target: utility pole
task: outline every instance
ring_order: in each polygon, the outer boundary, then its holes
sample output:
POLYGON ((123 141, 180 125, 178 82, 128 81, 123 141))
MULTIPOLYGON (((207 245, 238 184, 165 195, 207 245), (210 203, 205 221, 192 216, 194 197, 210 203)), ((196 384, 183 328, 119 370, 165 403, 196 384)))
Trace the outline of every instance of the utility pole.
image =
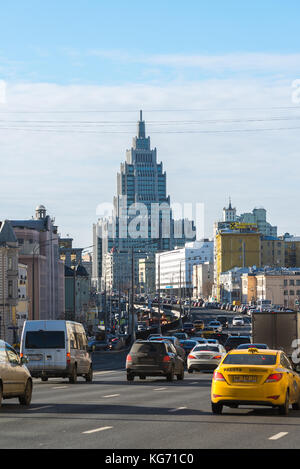
POLYGON ((135 282, 134 275, 134 250, 132 247, 131 254, 131 275, 132 279, 131 286, 131 306, 130 310, 131 316, 131 342, 134 343, 136 339, 135 328, 135 319, 134 300, 134 280, 135 282))
POLYGON ((158 253, 158 333, 161 334, 161 322, 160 305, 160 256, 158 253))

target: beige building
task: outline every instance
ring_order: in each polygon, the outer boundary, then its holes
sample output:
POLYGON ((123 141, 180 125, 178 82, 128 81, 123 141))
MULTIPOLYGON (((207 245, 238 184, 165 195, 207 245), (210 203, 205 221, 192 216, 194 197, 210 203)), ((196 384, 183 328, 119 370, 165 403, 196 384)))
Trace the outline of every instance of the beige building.
POLYGON ((300 295, 300 269, 292 269, 282 268, 284 269, 279 269, 262 272, 261 271, 255 274, 244 274, 242 277, 242 293, 243 303, 248 303, 252 301, 258 302, 262 300, 269 300, 271 304, 292 309, 299 309, 300 295))
POLYGON ((28 319, 28 311, 29 307, 28 294, 28 272, 27 265, 19 263, 18 266, 18 303, 16 307, 16 315, 14 323, 17 328, 18 337, 20 338, 24 322, 28 319))
POLYGON ((213 263, 208 262, 204 262, 204 263, 193 266, 193 296, 195 299, 202 298, 209 298, 212 292, 213 278, 214 271, 213 267, 213 263))
POLYGON ((154 256, 148 256, 144 258, 138 260, 139 278, 139 284, 141 292, 146 294, 155 293, 155 261, 154 256))

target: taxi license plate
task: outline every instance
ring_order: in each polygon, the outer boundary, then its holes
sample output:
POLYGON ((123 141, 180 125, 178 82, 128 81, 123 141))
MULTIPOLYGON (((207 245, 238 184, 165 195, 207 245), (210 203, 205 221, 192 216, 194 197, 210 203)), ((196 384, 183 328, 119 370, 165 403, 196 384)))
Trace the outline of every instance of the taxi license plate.
POLYGON ((257 376, 245 375, 234 375, 233 378, 233 382, 236 383, 256 383, 257 381, 257 376))

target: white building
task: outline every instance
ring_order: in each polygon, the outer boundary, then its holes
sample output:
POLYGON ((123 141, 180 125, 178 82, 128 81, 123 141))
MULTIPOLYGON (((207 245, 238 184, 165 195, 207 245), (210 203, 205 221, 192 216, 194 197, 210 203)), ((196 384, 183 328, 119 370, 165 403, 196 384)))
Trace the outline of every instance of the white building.
POLYGON ((170 294, 179 295, 192 294, 193 284, 192 280, 193 266, 199 264, 206 262, 213 263, 213 242, 208 240, 186 243, 185 248, 179 248, 171 251, 167 251, 156 254, 156 289, 170 294))
POLYGON ((213 281, 213 263, 209 262, 204 262, 204 263, 193 265, 193 297, 196 299, 202 298, 203 299, 207 299, 211 296, 213 281))

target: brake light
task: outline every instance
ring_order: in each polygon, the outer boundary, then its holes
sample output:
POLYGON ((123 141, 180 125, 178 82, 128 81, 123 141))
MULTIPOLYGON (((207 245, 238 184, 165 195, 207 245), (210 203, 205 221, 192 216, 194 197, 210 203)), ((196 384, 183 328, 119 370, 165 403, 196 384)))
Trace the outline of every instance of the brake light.
POLYGON ((67 364, 70 364, 71 358, 70 353, 67 353, 66 356, 67 360, 67 364))
POLYGON ((165 357, 164 355, 163 362, 170 362, 171 360, 170 356, 169 355, 166 355, 165 357))
POLYGON ((212 358, 214 359, 221 359, 221 355, 217 355, 212 358))
POLYGON ((216 381, 225 381, 225 379, 223 375, 221 374, 223 373, 217 372, 215 371, 213 374, 213 380, 216 381))
POLYGON ((283 375, 281 374, 283 373, 272 373, 274 374, 270 374, 268 378, 267 378, 265 382, 267 383, 268 382, 276 382, 280 381, 283 375))
POLYGON ((132 358, 131 355, 127 355, 126 360, 126 362, 132 362, 132 358))
POLYGON ((196 359, 196 357, 194 355, 190 354, 188 356, 189 359, 196 359))

